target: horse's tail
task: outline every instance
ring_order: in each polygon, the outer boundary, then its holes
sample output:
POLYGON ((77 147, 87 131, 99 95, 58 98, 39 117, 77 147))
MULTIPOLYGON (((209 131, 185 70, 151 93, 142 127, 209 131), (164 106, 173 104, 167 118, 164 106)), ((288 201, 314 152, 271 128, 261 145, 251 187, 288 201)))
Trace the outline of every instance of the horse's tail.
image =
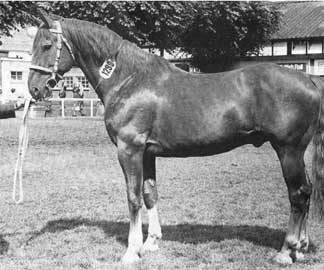
POLYGON ((319 115, 317 125, 313 139, 313 144, 314 150, 313 154, 312 169, 313 187, 312 202, 313 215, 318 218, 322 220, 324 219, 324 81, 319 77, 315 76, 311 76, 312 82, 319 88, 321 97, 320 98, 319 111, 319 115))

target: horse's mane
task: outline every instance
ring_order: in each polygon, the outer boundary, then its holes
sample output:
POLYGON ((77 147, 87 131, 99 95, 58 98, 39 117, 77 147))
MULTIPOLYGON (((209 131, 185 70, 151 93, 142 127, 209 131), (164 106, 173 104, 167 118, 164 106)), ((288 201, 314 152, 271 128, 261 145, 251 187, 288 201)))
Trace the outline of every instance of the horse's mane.
POLYGON ((87 52, 93 57, 98 64, 102 64, 107 57, 114 57, 118 49, 120 49, 118 53, 118 60, 124 62, 123 65, 130 69, 139 69, 144 71, 148 70, 152 70, 152 68, 172 68, 171 64, 166 60, 153 54, 146 52, 130 41, 124 40, 118 34, 107 28, 91 22, 88 22, 75 19, 62 19, 62 25, 68 32, 69 36, 73 39, 75 44, 79 44, 79 49, 85 50, 87 52), (120 48, 120 44, 123 41, 122 47, 120 48))

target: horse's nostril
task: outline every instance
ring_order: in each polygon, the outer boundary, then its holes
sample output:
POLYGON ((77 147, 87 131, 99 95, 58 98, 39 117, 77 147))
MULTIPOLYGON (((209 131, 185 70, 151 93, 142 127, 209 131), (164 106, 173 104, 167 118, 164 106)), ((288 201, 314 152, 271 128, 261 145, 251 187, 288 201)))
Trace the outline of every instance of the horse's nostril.
POLYGON ((39 92, 39 89, 35 87, 33 87, 33 92, 36 96, 39 92))
POLYGON ((32 88, 32 93, 31 93, 33 97, 37 100, 40 99, 41 93, 39 89, 35 87, 32 88))

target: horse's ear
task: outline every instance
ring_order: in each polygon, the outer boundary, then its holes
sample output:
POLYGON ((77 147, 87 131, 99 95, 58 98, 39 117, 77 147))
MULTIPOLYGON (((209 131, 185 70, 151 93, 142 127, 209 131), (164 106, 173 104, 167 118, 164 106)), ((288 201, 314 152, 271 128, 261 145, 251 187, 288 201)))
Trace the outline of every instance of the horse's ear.
POLYGON ((40 27, 43 23, 44 22, 34 15, 31 17, 31 24, 35 26, 40 27))
POLYGON ((44 24, 46 28, 51 28, 51 27, 53 23, 52 19, 49 18, 48 14, 44 11, 40 9, 38 9, 38 14, 44 24))

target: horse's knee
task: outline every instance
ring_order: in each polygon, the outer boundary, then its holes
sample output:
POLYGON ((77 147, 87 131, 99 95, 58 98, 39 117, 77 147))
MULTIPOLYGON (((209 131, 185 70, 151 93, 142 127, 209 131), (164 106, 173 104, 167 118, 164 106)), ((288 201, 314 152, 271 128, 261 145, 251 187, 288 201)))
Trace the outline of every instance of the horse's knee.
POLYGON ((136 212, 141 209, 143 204, 141 196, 139 196, 133 193, 134 192, 129 192, 128 195, 128 201, 129 207, 132 212, 136 212))
POLYGON ((157 190, 156 183, 153 179, 148 179, 144 181, 143 192, 144 202, 147 209, 149 209, 153 208, 156 203, 158 199, 158 194, 157 190))

